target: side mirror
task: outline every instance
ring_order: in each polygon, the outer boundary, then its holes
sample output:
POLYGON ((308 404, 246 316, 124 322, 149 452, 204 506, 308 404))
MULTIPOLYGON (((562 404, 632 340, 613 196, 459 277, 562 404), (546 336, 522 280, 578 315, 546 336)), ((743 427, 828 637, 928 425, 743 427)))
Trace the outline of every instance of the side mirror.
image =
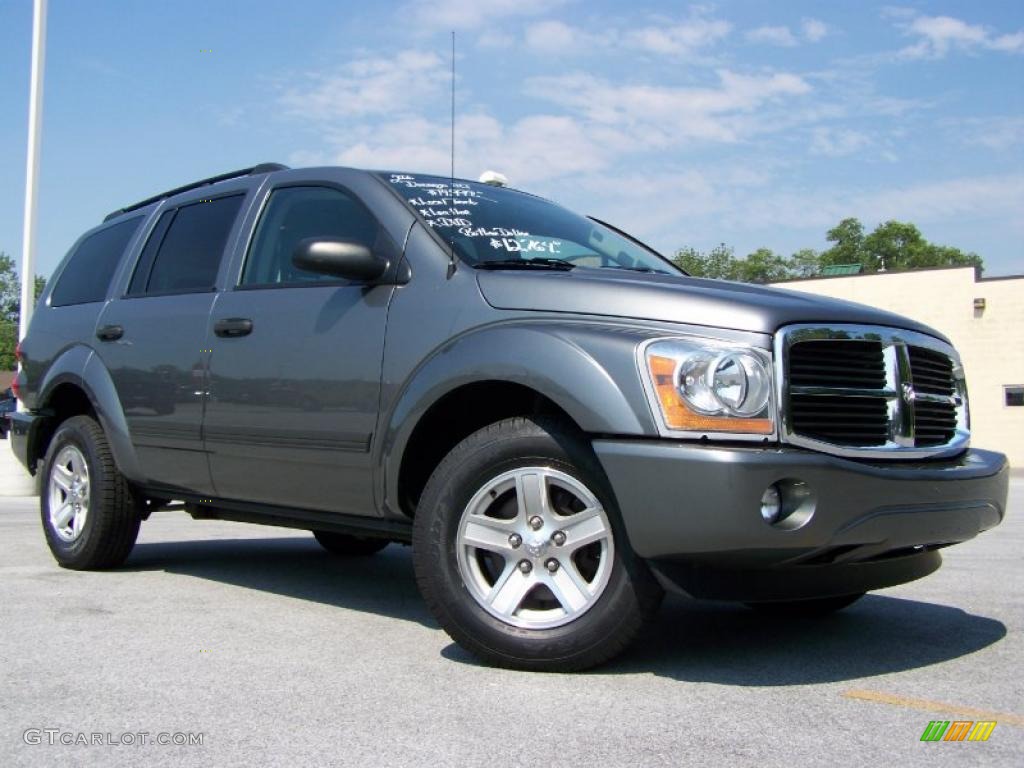
POLYGON ((390 266, 389 260, 374 253, 366 246, 355 242, 341 239, 309 238, 299 242, 293 253, 292 262, 297 268, 311 272, 330 275, 361 282, 371 282, 380 278, 390 266))

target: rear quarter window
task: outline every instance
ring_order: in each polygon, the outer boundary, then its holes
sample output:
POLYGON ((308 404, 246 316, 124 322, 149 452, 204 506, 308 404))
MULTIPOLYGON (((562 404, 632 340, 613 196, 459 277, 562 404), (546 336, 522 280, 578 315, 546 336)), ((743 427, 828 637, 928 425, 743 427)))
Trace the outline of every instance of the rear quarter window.
POLYGON ((84 239, 71 256, 67 264, 61 273, 50 297, 50 305, 56 307, 104 301, 112 278, 129 242, 139 227, 144 217, 137 216, 96 232, 84 239))

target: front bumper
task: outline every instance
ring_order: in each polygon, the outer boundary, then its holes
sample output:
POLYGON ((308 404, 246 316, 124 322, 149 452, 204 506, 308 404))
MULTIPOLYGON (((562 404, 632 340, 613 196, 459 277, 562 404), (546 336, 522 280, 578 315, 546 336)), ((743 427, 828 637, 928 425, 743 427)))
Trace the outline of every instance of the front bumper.
POLYGON ((935 549, 966 540, 999 524, 1005 513, 1009 471, 1003 454, 973 449, 955 459, 939 462, 872 464, 794 448, 739 448, 654 441, 596 440, 593 445, 614 489, 630 544, 639 557, 646 558, 663 582, 694 596, 746 600, 794 599, 866 591, 908 581, 934 571, 942 561, 935 549), (803 526, 790 530, 770 526, 761 519, 760 501, 766 487, 784 480, 803 481, 815 492, 814 512, 803 526))

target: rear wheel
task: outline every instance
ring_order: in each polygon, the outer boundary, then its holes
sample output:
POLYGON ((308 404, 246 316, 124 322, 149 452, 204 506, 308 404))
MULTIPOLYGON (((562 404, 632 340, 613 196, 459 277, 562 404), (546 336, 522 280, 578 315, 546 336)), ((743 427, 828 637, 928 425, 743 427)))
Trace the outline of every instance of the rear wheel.
POLYGON ((387 539, 357 536, 325 531, 313 531, 313 535, 322 547, 333 554, 344 556, 367 556, 372 555, 382 550, 390 543, 387 539))
POLYGON ((644 564, 633 556, 618 525, 618 511, 608 483, 588 444, 572 431, 554 420, 514 418, 486 427, 457 445, 431 476, 417 509, 413 539, 413 555, 417 581, 427 603, 441 625, 455 641, 484 660, 501 666, 544 671, 571 671, 594 667, 626 649, 660 601, 661 593, 644 564))
POLYGON ((863 597, 865 592, 841 596, 793 601, 782 601, 747 603, 747 606, 761 613, 780 616, 805 617, 824 616, 842 610, 863 597))
POLYGON ((102 428, 92 418, 83 415, 70 418, 59 426, 50 444, 43 464, 40 502, 42 523, 49 548, 59 564, 66 568, 83 570, 111 568, 122 564, 133 548, 139 529, 141 518, 129 485, 116 467, 102 428))

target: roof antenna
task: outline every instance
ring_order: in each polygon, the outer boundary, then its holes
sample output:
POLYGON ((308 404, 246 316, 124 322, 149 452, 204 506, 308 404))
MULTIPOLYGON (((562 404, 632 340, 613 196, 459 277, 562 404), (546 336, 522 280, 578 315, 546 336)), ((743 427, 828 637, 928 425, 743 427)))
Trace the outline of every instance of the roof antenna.
MULTIPOLYGON (((451 143, 450 190, 449 216, 453 219, 455 218, 455 196, 454 191, 455 169, 455 31, 451 30, 451 143)), ((447 278, 451 279, 456 270, 457 264, 454 248, 454 232, 452 232, 449 239, 450 251, 447 278)))

